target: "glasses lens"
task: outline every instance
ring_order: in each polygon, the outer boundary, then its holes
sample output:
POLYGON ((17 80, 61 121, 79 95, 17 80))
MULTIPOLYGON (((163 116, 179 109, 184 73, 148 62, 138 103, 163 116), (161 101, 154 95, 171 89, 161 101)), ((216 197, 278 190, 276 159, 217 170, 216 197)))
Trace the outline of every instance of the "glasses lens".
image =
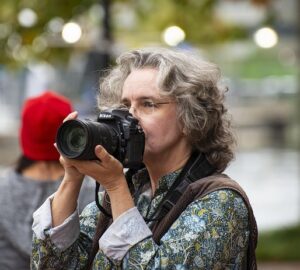
POLYGON ((137 103, 135 106, 123 104, 120 104, 118 108, 121 109, 125 109, 129 110, 132 109, 136 114, 141 115, 148 115, 152 114, 157 106, 153 101, 149 101, 145 100, 147 101, 142 101, 137 103))
POLYGON ((145 115, 149 115, 153 113, 155 108, 156 107, 154 102, 150 101, 144 101, 140 103, 138 103, 137 107, 137 111, 141 114, 145 115))

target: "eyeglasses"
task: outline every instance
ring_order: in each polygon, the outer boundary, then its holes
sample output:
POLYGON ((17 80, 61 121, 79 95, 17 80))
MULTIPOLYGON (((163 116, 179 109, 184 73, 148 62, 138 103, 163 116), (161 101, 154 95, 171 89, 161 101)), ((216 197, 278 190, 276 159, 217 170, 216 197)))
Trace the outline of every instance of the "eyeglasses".
POLYGON ((126 104, 122 104, 121 103, 120 108, 124 108, 129 110, 132 108, 133 108, 136 114, 140 116, 143 115, 150 115, 154 113, 158 110, 161 105, 175 103, 174 101, 156 102, 149 100, 142 100, 138 102, 137 102, 135 106, 133 106, 126 104))

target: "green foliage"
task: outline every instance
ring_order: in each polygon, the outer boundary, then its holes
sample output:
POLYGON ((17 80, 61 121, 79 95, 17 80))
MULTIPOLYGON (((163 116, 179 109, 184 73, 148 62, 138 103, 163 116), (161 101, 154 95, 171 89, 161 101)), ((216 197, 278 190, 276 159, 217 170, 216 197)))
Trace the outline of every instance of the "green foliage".
POLYGON ((43 59, 47 61, 58 61, 62 62, 68 59, 68 58, 73 49, 56 46, 52 46, 40 52, 34 51, 31 45, 37 37, 44 35, 47 31, 47 25, 52 18, 58 17, 66 21, 66 22, 81 15, 83 13, 93 4, 99 2, 96 0, 66 0, 62 1, 58 0, 45 0, 41 1, 35 0, 1 0, 0 19, 0 26, 4 25, 9 28, 9 34, 1 39, 1 34, 0 37, 0 50, 5 53, 0 54, 0 62, 12 66, 22 65, 26 63, 28 59, 32 60, 39 59, 43 59), (18 22, 18 13, 24 8, 31 8, 38 16, 37 24, 30 28, 22 27, 18 22), (9 48, 7 44, 12 35, 17 35, 17 37, 21 39, 22 47, 21 49, 15 48, 18 53, 22 55, 22 51, 26 50, 27 59, 16 61, 13 56, 14 52, 14 48, 9 48))
POLYGON ((300 261, 300 251, 299 253, 300 245, 300 224, 293 227, 262 233, 259 236, 258 245, 256 254, 259 261, 300 261))
POLYGON ((237 38, 242 38, 246 36, 246 32, 241 28, 237 26, 227 25, 220 21, 214 14, 214 7, 217 1, 215 0, 192 0, 188 1, 180 0, 166 0, 162 1, 158 0, 146 0, 142 1, 139 1, 139 5, 133 6, 136 8, 140 21, 139 20, 140 27, 143 31, 147 31, 151 32, 156 31, 162 32, 167 26, 176 25, 180 27, 185 31, 187 40, 192 43, 197 44, 211 44, 237 38), (144 1, 148 1, 146 5, 144 1))
MULTIPOLYGON (((214 7, 218 0, 116 0, 45 0, 1 0, 0 19, 0 48, 3 53, 0 56, 0 63, 19 65, 24 65, 30 60, 44 60, 53 62, 58 61, 63 62, 67 60, 76 46, 66 46, 62 44, 56 44, 57 41, 51 35, 47 29, 48 24, 51 19, 59 17, 66 22, 70 20, 78 20, 85 23, 89 13, 91 6, 96 4, 100 5, 110 2, 112 6, 119 5, 126 6, 129 10, 133 12, 136 19, 136 24, 129 29, 125 29, 116 19, 118 15, 111 8, 111 23, 116 22, 113 26, 114 33, 112 35, 116 41, 123 43, 129 42, 130 45, 134 45, 141 46, 143 42, 154 43, 161 43, 161 32, 167 27, 172 25, 176 25, 182 28, 186 34, 186 40, 195 45, 211 44, 245 37, 246 33, 243 29, 237 26, 227 25, 220 21, 214 14, 214 7), (18 13, 24 8, 31 8, 38 16, 38 21, 32 28, 21 27, 18 22, 18 13), (42 36, 46 38, 50 42, 48 47, 43 50, 36 50, 33 45, 36 39, 42 36), (21 41, 20 45, 8 46, 8 41, 13 36, 21 41), (6 36, 1 35, 1 28, 3 25, 9 28, 9 34, 6 36)), ((92 27, 103 27, 99 21, 99 25, 95 25, 92 27)), ((91 29, 91 25, 88 25, 87 28, 91 29)), ((101 17, 100 11, 98 16, 101 17)))

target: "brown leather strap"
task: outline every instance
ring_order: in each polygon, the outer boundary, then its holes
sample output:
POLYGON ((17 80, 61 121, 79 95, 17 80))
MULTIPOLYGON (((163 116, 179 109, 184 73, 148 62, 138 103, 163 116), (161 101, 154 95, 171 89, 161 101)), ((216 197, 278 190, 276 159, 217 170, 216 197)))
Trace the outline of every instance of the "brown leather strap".
POLYGON ((165 217, 154 225, 152 230, 153 234, 153 238, 158 245, 162 237, 169 229, 172 225, 186 208, 192 202, 207 195, 207 194, 217 190, 224 189, 230 189, 236 191, 243 199, 248 210, 250 235, 247 258, 247 269, 257 269, 255 253, 257 242, 257 227, 256 222, 251 205, 248 198, 246 194, 240 186, 235 181, 231 179, 227 176, 223 174, 216 174, 199 180, 189 185, 176 204, 165 217))

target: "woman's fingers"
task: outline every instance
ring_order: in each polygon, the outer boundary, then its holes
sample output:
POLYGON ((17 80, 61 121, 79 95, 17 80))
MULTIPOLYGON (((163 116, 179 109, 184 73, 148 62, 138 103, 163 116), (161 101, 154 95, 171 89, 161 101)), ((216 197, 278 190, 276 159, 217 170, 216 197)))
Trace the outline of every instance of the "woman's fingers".
POLYGON ((95 153, 97 157, 98 157, 102 164, 106 164, 112 161, 113 161, 114 158, 107 152, 103 146, 99 145, 97 145, 95 149, 95 153))
POLYGON ((78 113, 79 112, 75 111, 71 113, 62 121, 64 122, 69 120, 76 119, 78 115, 78 113))

